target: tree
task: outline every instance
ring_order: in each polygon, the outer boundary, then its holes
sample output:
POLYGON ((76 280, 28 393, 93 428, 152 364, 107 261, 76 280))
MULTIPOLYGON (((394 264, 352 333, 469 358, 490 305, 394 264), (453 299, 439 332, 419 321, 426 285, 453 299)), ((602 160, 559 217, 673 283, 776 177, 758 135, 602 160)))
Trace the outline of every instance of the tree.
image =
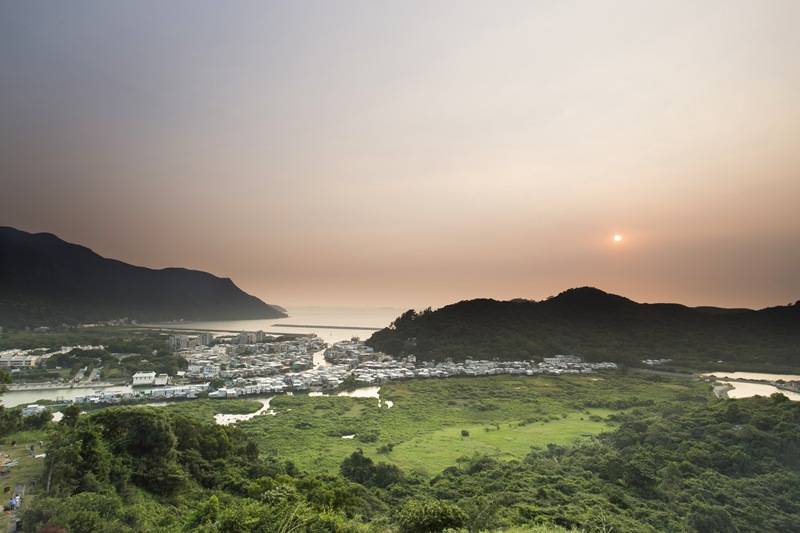
POLYGON ((8 372, 4 369, 0 369, 0 394, 6 393, 7 389, 7 384, 11 383, 11 378, 8 372))
POLYGON ((21 413, 19 409, 6 409, 4 406, 0 405, 0 435, 5 435, 13 432, 19 430, 22 423, 21 413))
POLYGON ((363 451, 358 449, 342 462, 340 469, 343 476, 351 481, 367 486, 387 487, 392 484, 399 482, 403 477, 403 473, 397 466, 385 463, 378 463, 377 465, 368 457, 364 456, 363 451))
POLYGON ((52 419, 52 413, 48 410, 43 411, 43 412, 25 417, 22 417, 22 422, 23 428, 28 429, 43 429, 52 419))
POLYGON ((378 463, 373 469, 372 479, 371 477, 368 484, 384 488, 389 486, 402 480, 403 476, 402 471, 395 465, 384 463, 378 463))
POLYGON ((73 404, 62 410, 63 417, 60 423, 66 426, 74 427, 77 421, 80 414, 80 408, 76 405, 73 404))
POLYGON ((722 506, 699 504, 694 507, 689 520, 690 526, 699 533, 735 533, 739 531, 735 525, 731 516, 722 506))
POLYGON ((343 476, 353 482, 363 484, 367 484, 371 479, 373 475, 373 460, 363 455, 362 449, 357 449, 347 458, 341 464, 340 470, 343 476))
POLYGON ((98 491, 108 484, 111 470, 112 457, 98 427, 90 420, 81 420, 75 427, 63 432, 54 432, 50 439, 45 460, 44 481, 46 493, 56 495, 68 495, 83 491, 98 491))

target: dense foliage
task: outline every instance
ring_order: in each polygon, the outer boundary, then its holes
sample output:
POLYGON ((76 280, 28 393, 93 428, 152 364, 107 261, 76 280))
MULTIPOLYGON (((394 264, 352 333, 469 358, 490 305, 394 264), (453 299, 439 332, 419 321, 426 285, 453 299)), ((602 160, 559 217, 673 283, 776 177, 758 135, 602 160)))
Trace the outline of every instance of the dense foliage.
POLYGON ((75 532, 178 531, 232 532, 239 531, 344 531, 357 527, 346 517, 383 511, 383 506, 362 486, 337 478, 319 478, 301 475, 291 463, 260 457, 256 444, 234 428, 199 422, 193 417, 171 414, 155 408, 109 408, 87 416, 65 418, 49 441, 41 485, 44 492, 27 508, 24 517, 26 531, 47 527, 75 532))
POLYGON ((757 311, 708 308, 690 308, 674 304, 641 304, 591 288, 569 290, 546 301, 515 300, 511 301, 473 300, 450 305, 435 311, 408 311, 396 319, 391 326, 375 333, 367 342, 375 348, 394 355, 415 354, 419 360, 467 359, 531 359, 561 353, 579 354, 590 360, 604 360, 635 364, 645 358, 670 358, 681 364, 713 370, 720 361, 729 366, 735 361, 737 368, 797 368, 800 362, 800 304, 757 311))
POLYGON ((22 407, 8 408, 0 405, 0 436, 7 435, 17 431, 24 430, 43 429, 52 418, 52 414, 48 411, 45 411, 40 414, 22 417, 22 407))
POLYGON ((524 461, 503 462, 478 457, 458 467, 447 469, 424 489, 425 493, 469 509, 479 500, 482 521, 492 525, 545 522, 570 527, 638 532, 655 531, 743 532, 796 531, 800 509, 800 406, 779 395, 769 398, 716 402, 707 406, 667 405, 649 412, 637 409, 621 417, 621 428, 597 440, 566 448, 553 446, 530 454, 524 461))
POLYGON ((68 369, 73 376, 79 369, 86 368, 88 372, 95 368, 101 368, 101 377, 105 380, 127 379, 138 371, 153 371, 157 373, 166 373, 170 375, 175 375, 177 371, 186 369, 187 363, 185 359, 174 355, 164 350, 145 355, 134 353, 121 356, 113 355, 106 350, 88 350, 74 349, 69 352, 55 355, 48 358, 42 367, 43 370, 68 369))
POLYGON ((762 532, 795 531, 800 511, 800 405, 778 394, 766 399, 720 400, 688 396, 682 401, 639 402, 613 415, 616 430, 573 444, 535 449, 521 459, 504 460, 478 455, 466 457, 435 475, 401 471, 397 466, 374 460, 358 449, 342 460, 339 475, 299 471, 292 463, 262 452, 243 430, 207 424, 177 411, 149 408, 109 408, 87 416, 67 416, 51 436, 39 495, 24 513, 26 531, 44 527, 75 532, 101 531, 308 532, 389 531, 415 533, 452 529, 471 532, 518 528, 513 531, 545 531, 562 526, 565 530, 629 532, 762 532))

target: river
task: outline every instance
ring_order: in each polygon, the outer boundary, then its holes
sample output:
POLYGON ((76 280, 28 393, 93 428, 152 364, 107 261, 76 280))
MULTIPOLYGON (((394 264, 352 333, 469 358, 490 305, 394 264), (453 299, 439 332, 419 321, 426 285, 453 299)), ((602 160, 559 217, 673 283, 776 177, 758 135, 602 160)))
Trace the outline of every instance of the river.
POLYGON ((771 381, 800 381, 800 375, 788 374, 755 373, 750 372, 717 372, 704 374, 704 376, 714 376, 722 383, 730 385, 733 388, 727 392, 727 397, 736 399, 757 396, 769 396, 774 393, 778 392, 784 395, 791 400, 796 401, 800 401, 800 393, 785 390, 766 383, 754 383, 735 381, 729 380, 741 379, 771 381))
POLYGON ((89 395, 98 390, 109 392, 132 392, 132 387, 128 385, 121 385, 119 386, 101 387, 61 388, 57 389, 9 391, 0 396, 3 406, 7 408, 33 403, 39 400, 49 400, 59 402, 68 402, 77 397, 89 395))

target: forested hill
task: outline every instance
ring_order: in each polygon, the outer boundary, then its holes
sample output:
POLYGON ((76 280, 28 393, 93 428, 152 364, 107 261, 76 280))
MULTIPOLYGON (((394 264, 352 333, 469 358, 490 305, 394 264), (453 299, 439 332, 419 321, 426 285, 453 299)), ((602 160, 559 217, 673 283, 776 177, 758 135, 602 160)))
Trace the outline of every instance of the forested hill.
POLYGON ((273 318, 287 316, 283 311, 243 292, 229 278, 220 278, 208 273, 180 268, 149 269, 102 257, 86 247, 68 243, 49 233, 32 234, 7 227, 0 227, 0 326, 17 326, 102 320, 125 317, 149 321, 184 319, 215 320, 273 318))
POLYGON ((470 358, 528 359, 562 353, 579 354, 590 360, 609 360, 621 362, 635 362, 648 358, 670 358, 685 364, 716 362, 720 360, 764 367, 800 367, 800 303, 758 310, 705 307, 692 308, 676 304, 643 304, 593 288, 586 287, 568 290, 545 301, 518 300, 504 301, 481 299, 459 302, 434 311, 408 311, 396 319, 391 326, 375 333, 367 344, 391 354, 414 353, 420 360, 440 360, 451 357, 455 360, 470 358))

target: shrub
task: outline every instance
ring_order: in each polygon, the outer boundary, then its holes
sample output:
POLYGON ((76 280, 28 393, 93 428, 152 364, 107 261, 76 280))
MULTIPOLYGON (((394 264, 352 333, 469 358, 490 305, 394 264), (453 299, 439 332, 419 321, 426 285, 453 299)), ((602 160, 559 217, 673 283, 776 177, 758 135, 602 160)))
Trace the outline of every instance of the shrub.
POLYGON ((430 499, 422 500, 411 499, 406 501, 400 511, 398 518, 398 524, 402 533, 428 533, 439 532, 449 528, 458 528, 464 525, 466 518, 465 513, 457 506, 443 501, 430 499))

